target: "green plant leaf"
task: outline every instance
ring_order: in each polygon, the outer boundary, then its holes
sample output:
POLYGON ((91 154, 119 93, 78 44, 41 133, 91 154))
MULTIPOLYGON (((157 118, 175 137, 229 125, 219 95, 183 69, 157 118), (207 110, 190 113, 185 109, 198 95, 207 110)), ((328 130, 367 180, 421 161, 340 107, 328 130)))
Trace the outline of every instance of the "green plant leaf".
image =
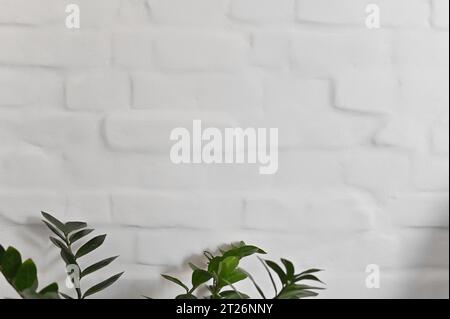
POLYGON ((189 294, 182 294, 175 297, 175 299, 183 300, 192 299, 196 299, 198 298, 193 295, 188 293, 189 294))
POLYGON ((318 269, 312 268, 314 269, 309 269, 300 273, 301 274, 296 275, 296 277, 299 276, 307 274, 309 274, 323 271, 322 269, 318 269))
POLYGON ((286 284, 287 283, 287 279, 286 275, 280 266, 274 262, 269 260, 264 260, 267 265, 268 266, 277 274, 282 284, 286 284))
POLYGON ((0 247, 0 268, 1 270, 2 259, 5 253, 5 250, 1 244, 0 247))
POLYGON ((212 258, 211 258, 208 264, 208 272, 213 273, 218 273, 220 264, 223 258, 221 257, 214 257, 212 258))
POLYGON ((80 278, 82 278, 94 272, 107 266, 111 263, 116 259, 119 257, 117 256, 113 256, 115 257, 111 257, 98 262, 88 267, 82 271, 80 278))
POLYGON ((220 293, 220 297, 223 299, 229 299, 227 300, 234 299, 250 299, 250 297, 244 293, 232 290, 228 290, 220 293))
POLYGON ((59 240, 55 238, 50 236, 50 238, 49 236, 51 242, 57 247, 63 250, 68 250, 67 246, 62 242, 59 240))
POLYGON ((76 264, 76 260, 75 258, 69 251, 61 249, 60 253, 61 257, 67 265, 71 265, 76 264))
POLYGON ((60 295, 65 299, 75 299, 70 296, 61 292, 60 291, 60 295))
POLYGON ((318 295, 316 292, 309 291, 312 289, 320 289, 322 288, 313 287, 306 285, 299 285, 293 284, 285 287, 280 293, 277 297, 277 299, 297 299, 309 297, 314 297, 318 295))
POLYGON ((69 236, 69 242, 72 244, 88 235, 95 230, 91 229, 84 229, 79 231, 75 233, 74 233, 69 236))
POLYGON ((70 233, 87 227, 87 223, 83 222, 73 221, 71 222, 69 222, 65 223, 65 229, 67 233, 70 233))
POLYGON ((14 283, 18 291, 23 291, 28 288, 31 288, 36 282, 37 284, 37 271, 36 267, 34 263, 30 258, 23 263, 19 267, 15 276, 14 283))
POLYGON ((232 273, 238 266, 239 264, 239 258, 234 256, 229 256, 231 257, 227 257, 222 260, 219 267, 219 275, 226 274, 224 275, 232 273))
POLYGON ((66 241, 66 240, 63 234, 58 230, 51 224, 48 222, 44 220, 41 221, 56 235, 64 242, 66 241))
POLYGON ((80 248, 75 255, 77 259, 91 252, 96 249, 102 245, 106 237, 106 235, 100 235, 93 238, 86 243, 82 246, 80 248))
POLYGON ((1 269, 3 273, 8 279, 12 280, 15 276, 18 270, 22 263, 21 255, 20 254, 16 249, 12 247, 8 247, 6 251, 3 254, 2 260, 1 269))
POLYGON ((45 212, 41 212, 43 217, 49 222, 53 225, 60 231, 64 234, 67 235, 67 234, 64 223, 63 223, 53 216, 45 212))
POLYGON ((84 293, 83 298, 84 299, 89 296, 99 292, 105 289, 110 286, 114 283, 122 276, 124 272, 121 272, 97 284, 90 288, 84 293))
POLYGON ((288 260, 284 259, 281 259, 282 262, 285 267, 286 271, 286 274, 287 280, 292 281, 294 280, 295 270, 293 263, 288 260))
POLYGON ((53 283, 49 285, 41 290, 39 293, 40 294, 45 295, 43 294, 54 293, 58 293, 59 288, 57 283, 53 283))
POLYGON ((237 269, 232 272, 227 274, 221 274, 219 277, 219 281, 218 285, 221 289, 222 288, 228 285, 232 285, 240 281, 247 279, 247 274, 239 269, 237 269))
POLYGON ((295 278, 295 282, 298 282, 304 280, 316 281, 322 283, 323 283, 322 281, 315 276, 314 275, 310 275, 306 274, 307 275, 297 276, 295 278))
POLYGON ((207 282, 213 278, 213 275, 206 271, 201 269, 195 269, 192 274, 192 283, 193 287, 192 290, 194 290, 200 286, 201 285, 207 282))
POLYGON ((240 259, 246 257, 256 254, 266 254, 266 252, 259 248, 255 246, 245 245, 246 246, 241 246, 237 247, 225 252, 222 257, 226 258, 232 256, 237 257, 240 259))
POLYGON ((177 278, 166 275, 161 275, 163 278, 176 284, 180 286, 186 290, 186 292, 189 292, 189 288, 178 279, 177 278))

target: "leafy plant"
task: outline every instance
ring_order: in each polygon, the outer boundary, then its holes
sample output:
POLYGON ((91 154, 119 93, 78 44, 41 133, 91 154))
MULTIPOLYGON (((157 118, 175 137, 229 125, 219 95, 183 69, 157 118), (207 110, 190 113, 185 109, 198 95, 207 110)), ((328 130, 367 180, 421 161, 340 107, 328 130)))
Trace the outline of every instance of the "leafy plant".
MULTIPOLYGON (((42 212, 43 222, 58 238, 50 236, 50 240, 56 247, 60 249, 60 253, 61 257, 65 263, 74 284, 77 299, 84 299, 107 288, 116 282, 123 274, 123 272, 116 274, 101 282, 91 287, 84 292, 82 291, 80 282, 87 276, 111 264, 118 256, 107 258, 82 269, 79 263, 79 259, 99 248, 104 242, 106 235, 98 235, 79 246, 76 252, 74 246, 78 244, 80 240, 86 237, 95 230, 89 228, 85 222, 71 221, 64 223, 60 221, 48 213, 42 212)), ((65 299, 76 299, 68 295, 60 293, 65 299)))
MULTIPOLYGON (((184 289, 185 293, 176 296, 176 299, 197 299, 196 292, 201 286, 206 286, 210 294, 204 297, 210 299, 250 299, 249 295, 242 292, 238 291, 234 285, 238 282, 248 279, 253 283, 260 296, 264 299, 267 299, 264 293, 251 274, 250 274, 238 266, 242 259, 253 255, 266 254, 263 250, 255 246, 247 245, 242 241, 237 245, 231 245, 229 249, 225 250, 220 250, 220 255, 216 256, 209 252, 204 252, 204 255, 207 259, 207 267, 203 269, 192 264, 189 264, 192 270, 191 283, 191 289, 179 279, 168 275, 162 275, 163 278, 176 284, 184 289)), ((297 299, 318 296, 313 290, 324 289, 304 284, 300 284, 301 281, 316 281, 322 283, 313 273, 319 272, 319 269, 310 269, 295 275, 295 267, 289 260, 282 259, 285 270, 273 261, 263 260, 258 257, 263 264, 269 275, 275 291, 275 295, 274 299, 297 299), (278 275, 281 283, 281 288, 279 292, 276 284, 273 278, 272 271, 278 275)))
POLYGON ((299 299, 309 297, 314 297, 318 295, 318 293, 312 290, 320 290, 325 288, 312 286, 299 283, 303 281, 315 281, 323 284, 324 283, 313 274, 322 271, 319 269, 309 269, 299 273, 300 274, 295 274, 295 267, 291 261, 284 259, 280 259, 285 269, 285 270, 279 265, 273 261, 260 259, 268 273, 275 291, 275 299, 299 299), (277 286, 270 270, 274 271, 277 275, 281 283, 281 290, 278 292, 277 286))
POLYGON ((4 276, 8 283, 14 288, 21 298, 26 299, 59 299, 58 288, 57 284, 53 283, 38 291, 38 284, 37 269, 34 263, 30 258, 23 262, 22 261, 22 257, 18 250, 13 247, 9 247, 5 250, 0 244, 0 271, 4 276))

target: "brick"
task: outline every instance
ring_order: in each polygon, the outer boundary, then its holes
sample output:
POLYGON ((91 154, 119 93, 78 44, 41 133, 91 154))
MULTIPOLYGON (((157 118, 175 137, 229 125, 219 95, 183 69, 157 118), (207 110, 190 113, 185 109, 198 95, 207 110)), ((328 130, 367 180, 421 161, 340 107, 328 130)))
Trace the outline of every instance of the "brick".
POLYGON ((216 110, 226 112, 230 112, 230 110, 236 110, 240 113, 244 113, 253 110, 258 110, 262 109, 262 104, 263 94, 261 84, 258 78, 246 75, 238 76, 229 76, 225 75, 221 76, 208 75, 202 77, 199 83, 199 88, 198 99, 200 108, 204 110, 211 111, 216 110))
POLYGON ((391 50, 388 35, 382 31, 378 32, 363 29, 358 31, 326 32, 300 32, 293 35, 292 46, 292 58, 294 69, 304 76, 321 77, 338 75, 350 69, 379 68, 383 69, 391 65, 391 50), (330 57, 329 52, 334 52, 330 57))
POLYGON ((39 189, 43 190, 56 187, 62 185, 65 181, 60 158, 42 150, 30 148, 13 150, 0 152, 0 187, 8 187, 12 189, 16 188, 39 189))
POLYGON ((69 149, 75 147, 83 147, 92 146, 97 139, 97 132, 99 124, 98 119, 84 115, 73 115, 60 112, 38 114, 31 112, 22 116, 14 116, 12 121, 16 126, 15 134, 23 141, 36 146, 48 149, 69 149))
POLYGON ((449 160, 448 156, 443 157, 439 156, 430 156, 423 154, 419 154, 413 158, 413 179, 415 184, 418 188, 422 190, 437 191, 448 191, 449 187, 449 160))
POLYGON ((425 150, 428 146, 428 131, 426 126, 419 119, 401 113, 401 114, 394 116, 378 131, 374 137, 374 141, 377 145, 395 147, 416 150, 425 150))
POLYGON ((337 24, 350 25, 365 27, 365 22, 368 15, 365 8, 370 4, 377 4, 380 8, 380 26, 428 26, 428 19, 430 10, 427 0, 379 0, 375 2, 368 0, 357 1, 351 0, 338 1, 328 0, 298 0, 297 5, 297 17, 300 21, 337 24))
POLYGON ((252 41, 251 56, 252 60, 256 65, 273 69, 285 68, 289 66, 289 61, 290 33, 286 32, 255 32, 252 36, 252 41))
POLYGON ((105 110, 130 107, 130 79, 126 74, 117 72, 103 71, 97 71, 95 72, 80 72, 70 75, 67 80, 66 91, 67 108, 78 110, 105 110))
POLYGON ((35 30, 10 28, 0 30, 0 40, 3 48, 0 52, 0 62, 15 65, 28 65, 62 67, 83 67, 106 66, 109 64, 110 56, 110 41, 108 35, 95 32, 86 31, 74 32, 69 32, 42 30, 35 30), (89 50, 85 49, 89 46, 89 50))
POLYGON ((163 228, 213 229, 217 227, 226 228, 239 226, 243 203, 243 199, 224 196, 208 195, 204 193, 196 192, 183 193, 171 192, 142 192, 140 193, 127 193, 115 194, 112 198, 114 220, 122 225, 154 228, 158 227, 163 228), (148 207, 152 207, 151 211, 148 211, 148 207))
POLYGON ((377 130, 380 124, 376 119, 370 117, 351 114, 352 115, 346 115, 331 111, 316 110, 305 110, 291 111, 288 119, 285 114, 275 110, 265 114, 267 118, 264 127, 279 127, 279 143, 280 147, 332 150, 365 144, 369 142, 377 130))
POLYGON ((360 70, 356 71, 352 70, 341 74, 337 76, 336 83, 335 103, 337 107, 361 112, 380 113, 392 113, 398 108, 400 95, 399 97, 400 82, 393 70, 360 70))
POLYGON ((385 212, 387 213, 394 224, 409 227, 425 227, 448 228, 449 223, 448 204, 449 201, 448 194, 413 193, 406 193, 393 196, 389 198, 384 208, 385 212))
POLYGON ((186 32, 188 33, 166 34, 160 34, 156 42, 155 46, 157 64, 164 70, 173 71, 231 71, 239 69, 242 65, 247 52, 248 46, 240 35, 221 33, 205 33, 207 32, 196 33, 186 32))
POLYGON ((437 27, 447 29, 449 28, 449 2, 444 0, 432 0, 432 22, 435 27, 437 27))
POLYGON ((409 188, 410 174, 410 163, 407 156, 401 153, 397 153, 380 150, 360 150, 347 153, 343 156, 344 176, 347 183, 353 186, 357 186, 371 191, 378 196, 387 196, 409 188))
POLYGON ((154 33, 146 31, 124 31, 120 30, 113 34, 113 64, 120 67, 135 68, 152 68, 154 65, 154 33))
POLYGON ((338 159, 333 152, 314 150, 305 150, 303 151, 290 151, 280 152, 279 157, 279 169, 276 174, 271 176, 273 180, 270 186, 282 189, 299 189, 313 191, 321 188, 323 191, 343 187, 342 176, 342 169, 338 159))
POLYGON ((198 83, 191 75, 171 75, 155 73, 141 73, 133 74, 133 106, 137 108, 164 109, 194 109, 198 108, 198 83))
POLYGON ((250 229, 260 229, 269 231, 310 232, 334 232, 363 231, 371 228, 372 211, 371 207, 360 198, 351 194, 342 194, 330 193, 318 195, 304 196, 293 196, 289 194, 274 194, 271 196, 261 196, 246 197, 244 219, 244 226, 250 229))
POLYGON ((42 70, 26 69, 0 68, 0 106, 8 106, 19 107, 24 106, 51 107, 60 106, 63 101, 63 81, 61 77, 53 72, 42 70), (28 92, 25 94, 22 92, 28 92))
POLYGON ((202 126, 207 127, 229 127, 225 119, 212 115, 210 116, 205 113, 198 113, 197 117, 181 112, 175 113, 171 112, 149 111, 132 111, 130 112, 116 112, 112 113, 106 117, 104 130, 107 143, 111 148, 124 151, 147 152, 169 154, 173 142, 169 139, 171 131, 175 128, 180 127, 187 128, 191 133, 192 129, 192 119, 203 118, 202 126))
POLYGON ((152 14, 152 18, 159 24, 182 25, 186 24, 191 25, 210 25, 223 24, 225 21, 227 5, 228 0, 190 0, 189 2, 181 0, 146 0, 149 6, 152 14))
POLYGON ((252 22, 284 22, 293 20, 294 14, 294 0, 233 0, 231 3, 231 15, 235 18, 241 20, 252 22))
POLYGON ((403 70, 409 70, 412 68, 438 68, 444 70, 448 69, 449 62, 448 58, 449 54, 449 38, 447 32, 434 32, 427 30, 405 31, 396 32, 393 36, 392 41, 393 61, 397 66, 403 70), (416 45, 421 42, 421 45, 416 45))
POLYGON ((48 212, 58 218, 64 218, 66 205, 65 196, 54 192, 37 191, 33 192, 0 192, 0 198, 2 202, 2 206, 0 209, 0 215, 3 221, 4 220, 10 221, 16 224, 27 225, 33 224, 36 225, 41 225, 41 211, 48 212))
POLYGON ((275 76, 268 79, 264 82, 264 107, 269 110, 280 112, 279 110, 285 110, 290 112, 303 109, 310 110, 328 110, 330 106, 331 85, 328 81, 307 79, 294 76, 275 76))

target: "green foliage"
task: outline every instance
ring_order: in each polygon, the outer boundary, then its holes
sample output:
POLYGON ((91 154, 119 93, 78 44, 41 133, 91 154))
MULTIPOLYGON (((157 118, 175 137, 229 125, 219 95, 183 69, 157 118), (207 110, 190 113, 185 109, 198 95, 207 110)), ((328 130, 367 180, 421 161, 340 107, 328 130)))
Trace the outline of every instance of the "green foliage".
MULTIPOLYGON (((207 287, 209 294, 204 298, 213 299, 249 299, 249 295, 239 291, 235 288, 234 284, 247 279, 251 281, 262 298, 266 299, 265 294, 250 274, 239 267, 240 261, 244 258, 254 255, 266 254, 263 250, 255 246, 247 245, 242 241, 237 245, 232 245, 226 250, 221 250, 221 254, 216 256, 209 252, 203 253, 207 260, 207 265, 205 269, 189 264, 192 269, 191 284, 191 289, 179 279, 166 275, 162 275, 163 278, 174 283, 184 289, 185 293, 176 296, 176 299, 197 299, 196 293, 198 289, 203 286, 207 287)), ((299 283, 302 281, 315 281, 322 283, 313 273, 321 271, 317 269, 312 269, 296 274, 294 265, 289 261, 285 259, 281 259, 284 269, 275 262, 261 259, 258 257, 264 266, 274 287, 275 293, 275 299, 297 299, 318 296, 314 290, 323 289, 299 283), (273 277, 273 273, 277 275, 281 284, 280 291, 273 277)))
POLYGON ((21 255, 14 247, 9 247, 5 250, 0 244, 0 271, 4 276, 8 283, 16 290, 20 297, 27 299, 59 299, 58 288, 57 284, 53 283, 39 291, 38 290, 38 282, 37 269, 34 263, 30 258, 23 262, 21 255))
MULTIPOLYGON (((122 276, 123 272, 116 274, 101 282, 89 288, 83 293, 81 286, 81 280, 87 276, 111 264, 118 256, 108 258, 97 262, 87 267, 84 270, 80 268, 79 259, 91 253, 102 245, 105 241, 106 235, 102 235, 96 236, 84 243, 76 251, 74 246, 79 244, 79 241, 86 237, 93 232, 93 229, 89 229, 85 222, 72 221, 64 223, 60 221, 48 213, 42 212, 43 221, 56 237, 50 237, 50 241, 59 249, 61 257, 67 266, 71 266, 78 270, 70 274, 75 287, 76 294, 76 298, 83 299, 107 288, 116 282, 122 276)), ((67 299, 75 299, 70 296, 62 293, 60 295, 67 299)))

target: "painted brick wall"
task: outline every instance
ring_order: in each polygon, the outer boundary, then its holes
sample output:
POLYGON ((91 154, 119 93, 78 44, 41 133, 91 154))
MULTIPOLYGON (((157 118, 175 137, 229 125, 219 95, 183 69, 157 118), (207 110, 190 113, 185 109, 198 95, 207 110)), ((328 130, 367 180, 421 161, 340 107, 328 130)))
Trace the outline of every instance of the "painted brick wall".
MULTIPOLYGON (((321 296, 339 298, 448 297, 449 271, 449 181, 448 0, 25 0, 0 0, 0 243, 19 247, 25 254, 34 258, 43 272, 42 281, 63 280, 63 266, 47 239, 47 232, 40 223, 39 210, 47 210, 64 219, 84 219, 108 234, 103 256, 121 254, 120 261, 113 268, 128 271, 121 282, 102 297, 137 298, 142 295, 170 297, 178 290, 158 277, 162 271, 186 276, 185 261, 207 248, 242 239, 268 249, 274 258, 286 256, 302 267, 314 266, 327 269, 323 276, 329 287, 321 296), (169 130, 198 118, 214 126, 278 127, 280 132, 280 163, 277 175, 260 176, 254 166, 176 166, 169 161, 169 130), (66 30, 64 8, 70 2, 81 6, 81 30, 66 30), (381 8, 381 29, 371 31, 365 27, 365 5, 376 2, 381 8), (381 289, 365 288, 365 268, 369 263, 381 266, 381 289)), ((1 281, 0 295, 15 295, 1 281)), ((260 265, 249 263, 246 267, 264 275, 260 265)))

